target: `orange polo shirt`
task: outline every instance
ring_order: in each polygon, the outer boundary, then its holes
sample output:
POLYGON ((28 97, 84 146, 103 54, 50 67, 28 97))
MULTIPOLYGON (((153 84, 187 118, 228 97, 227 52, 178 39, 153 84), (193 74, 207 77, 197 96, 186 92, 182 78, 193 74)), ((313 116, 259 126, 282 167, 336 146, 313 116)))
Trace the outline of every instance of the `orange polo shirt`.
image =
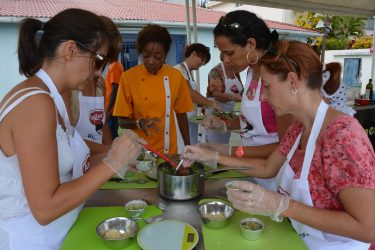
POLYGON ((168 65, 164 64, 156 75, 150 74, 142 64, 128 70, 121 75, 116 101, 113 113, 114 116, 127 117, 134 119, 149 118, 157 117, 161 120, 160 127, 160 136, 153 129, 150 135, 146 136, 142 130, 134 130, 138 135, 146 140, 149 145, 160 152, 164 152, 164 135, 166 108, 166 94, 164 84, 164 77, 168 75, 169 79, 170 96, 171 100, 169 122, 170 120, 170 128, 169 135, 170 145, 168 154, 177 154, 177 141, 175 117, 173 112, 180 113, 184 113, 192 111, 194 107, 192 101, 186 82, 180 71, 168 65))
MULTIPOLYGON (((106 77, 105 84, 106 88, 105 103, 105 108, 107 109, 109 102, 110 97, 112 89, 112 83, 119 84, 120 79, 121 75, 124 71, 124 69, 121 63, 122 62, 117 61, 111 64, 110 64, 106 77)), ((113 108, 112 106, 111 113, 113 112, 113 108)))

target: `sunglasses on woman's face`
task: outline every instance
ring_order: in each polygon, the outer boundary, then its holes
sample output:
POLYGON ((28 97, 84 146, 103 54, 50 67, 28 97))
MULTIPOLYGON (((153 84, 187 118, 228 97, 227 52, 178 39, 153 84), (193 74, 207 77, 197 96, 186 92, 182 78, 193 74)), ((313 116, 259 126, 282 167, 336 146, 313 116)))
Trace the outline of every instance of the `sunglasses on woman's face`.
MULTIPOLYGON (((80 48, 89 52, 94 56, 95 62, 95 69, 98 70, 104 67, 107 62, 107 59, 105 55, 99 54, 92 50, 86 46, 79 42, 75 41, 75 42, 80 48)), ((64 42, 69 40, 61 40, 61 42, 64 42)))

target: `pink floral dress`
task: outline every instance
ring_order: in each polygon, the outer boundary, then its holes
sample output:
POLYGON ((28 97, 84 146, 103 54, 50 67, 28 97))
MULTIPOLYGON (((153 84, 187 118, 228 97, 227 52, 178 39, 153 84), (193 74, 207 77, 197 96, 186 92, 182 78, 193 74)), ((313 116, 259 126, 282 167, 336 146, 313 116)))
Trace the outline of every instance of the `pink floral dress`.
MULTIPOLYGON (((375 156, 373 147, 363 128, 355 118, 344 115, 335 118, 331 122, 322 132, 317 141, 309 176, 308 176, 310 191, 314 207, 318 208, 336 210, 344 210, 343 206, 339 198, 338 193, 342 190, 349 187, 355 187, 375 189, 375 156)), ((289 128, 286 134, 280 143, 278 149, 280 153, 286 157, 297 137, 303 131, 303 125, 298 122, 294 122, 289 128)), ((290 162, 290 164, 295 173, 295 178, 299 178, 305 153, 305 150, 297 149, 290 162)))

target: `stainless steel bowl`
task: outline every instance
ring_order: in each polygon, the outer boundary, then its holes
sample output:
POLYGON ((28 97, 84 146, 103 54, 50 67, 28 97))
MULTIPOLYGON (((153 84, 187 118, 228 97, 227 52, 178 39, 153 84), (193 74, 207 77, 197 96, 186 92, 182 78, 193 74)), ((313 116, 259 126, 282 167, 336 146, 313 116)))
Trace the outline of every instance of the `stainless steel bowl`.
POLYGON ((132 220, 125 217, 114 217, 101 222, 96 228, 96 233, 110 249, 119 249, 123 248, 127 246, 132 243, 132 238, 136 236, 138 228, 138 226, 136 222, 132 220))
POLYGON ((245 239, 250 240, 256 240, 260 238, 265 226, 264 227, 264 223, 259 219, 255 218, 245 218, 240 221, 241 234, 245 239))
POLYGON ((145 171, 150 171, 153 166, 156 165, 156 159, 148 159, 144 160, 137 160, 136 163, 136 169, 138 169, 140 171, 147 172, 145 171))
POLYGON ((210 228, 217 229, 225 227, 229 222, 234 213, 234 209, 230 206, 222 202, 214 201, 213 202, 209 202, 201 204, 198 208, 203 222, 206 226, 210 228))
POLYGON ((137 217, 141 216, 144 212, 145 208, 146 208, 147 204, 145 201, 141 200, 131 200, 125 204, 125 208, 128 213, 130 217, 137 217))

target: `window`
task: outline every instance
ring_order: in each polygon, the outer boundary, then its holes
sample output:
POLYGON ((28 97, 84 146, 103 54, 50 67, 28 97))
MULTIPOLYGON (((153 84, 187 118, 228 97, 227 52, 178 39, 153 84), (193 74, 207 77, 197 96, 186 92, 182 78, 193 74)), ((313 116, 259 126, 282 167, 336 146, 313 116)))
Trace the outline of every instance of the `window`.
POLYGON ((345 58, 344 61, 344 72, 343 81, 346 87, 356 87, 360 84, 361 70, 361 58, 345 58))

